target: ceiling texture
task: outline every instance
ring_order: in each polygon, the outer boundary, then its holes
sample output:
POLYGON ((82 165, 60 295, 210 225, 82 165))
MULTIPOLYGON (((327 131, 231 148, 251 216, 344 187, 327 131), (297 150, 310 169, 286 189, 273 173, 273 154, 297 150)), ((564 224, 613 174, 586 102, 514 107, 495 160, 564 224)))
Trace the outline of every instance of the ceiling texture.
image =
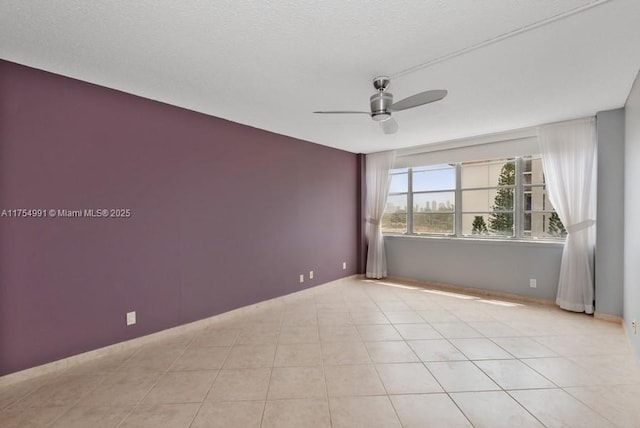
POLYGON ((591 115, 601 110, 622 107, 640 67, 640 0, 326 0, 322 1, 292 0, 0 0, 0 58, 281 134, 357 153, 370 153, 516 129, 591 115), (401 129, 394 135, 383 135, 377 124, 365 115, 313 115, 314 110, 368 110, 374 76, 389 75, 395 100, 429 89, 448 89, 449 95, 439 102, 393 114, 401 129))

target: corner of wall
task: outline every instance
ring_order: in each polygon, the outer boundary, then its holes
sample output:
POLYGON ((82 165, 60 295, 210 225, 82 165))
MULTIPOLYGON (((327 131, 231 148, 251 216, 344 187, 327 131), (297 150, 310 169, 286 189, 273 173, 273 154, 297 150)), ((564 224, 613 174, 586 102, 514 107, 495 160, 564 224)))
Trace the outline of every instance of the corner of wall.
MULTIPOLYGON (((636 219, 640 210, 640 187, 636 186, 637 176, 635 172, 640 161, 640 77, 636 77, 625 106, 625 139, 624 162, 625 171, 624 202, 624 229, 626 237, 635 237, 640 236, 640 222, 636 219)), ((623 315, 625 330, 638 358, 640 358, 640 336, 633 331, 631 324, 634 320, 640 321, 640 265, 639 261, 640 243, 639 239, 624 239, 624 284, 623 293, 624 297, 623 310, 623 315)))
POLYGON ((597 184, 598 188, 597 201, 597 207, 598 215, 597 219, 595 269, 595 294, 596 310, 600 315, 621 317, 623 312, 624 240, 624 210, 611 210, 610 207, 624 207, 624 141, 625 137, 624 108, 611 110, 598 112, 596 116, 598 149, 597 184))
POLYGON ((357 274, 364 274, 366 269, 367 246, 366 237, 366 224, 365 220, 366 200, 366 154, 357 154, 358 188, 358 207, 357 246, 357 274))

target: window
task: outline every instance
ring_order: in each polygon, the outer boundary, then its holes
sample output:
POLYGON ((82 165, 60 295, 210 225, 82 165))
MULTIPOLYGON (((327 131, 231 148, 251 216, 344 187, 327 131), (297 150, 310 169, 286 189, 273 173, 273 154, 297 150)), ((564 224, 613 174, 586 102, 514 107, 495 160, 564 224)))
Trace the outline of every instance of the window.
POLYGON ((385 233, 469 237, 490 237, 540 239, 557 239, 566 237, 566 230, 548 200, 540 156, 534 155, 521 157, 496 159, 396 169, 391 172, 391 186, 381 227, 385 233))
POLYGON ((408 185, 409 169, 405 168, 403 169, 396 169, 391 172, 391 180, 389 193, 385 209, 382 220, 382 229, 384 233, 406 233, 410 230, 407 228, 408 212, 407 208, 408 204, 408 185))
POLYGON ((540 156, 528 156, 523 158, 523 236, 534 238, 561 238, 566 236, 566 231, 558 216, 547 197, 546 186, 542 169, 542 165, 540 156))
POLYGON ((395 169, 391 173, 391 184, 384 215, 382 221, 383 232, 390 233, 439 234, 454 234, 455 228, 456 165, 445 164, 414 168, 395 169))
POLYGON ((515 158, 461 163, 462 221, 462 236, 477 235, 492 235, 508 237, 513 237, 515 233, 514 226, 514 203, 516 175, 516 169, 515 158))
POLYGON ((456 180, 456 166, 445 164, 411 169, 412 221, 412 227, 413 233, 445 234, 449 235, 455 233, 455 202, 456 180))

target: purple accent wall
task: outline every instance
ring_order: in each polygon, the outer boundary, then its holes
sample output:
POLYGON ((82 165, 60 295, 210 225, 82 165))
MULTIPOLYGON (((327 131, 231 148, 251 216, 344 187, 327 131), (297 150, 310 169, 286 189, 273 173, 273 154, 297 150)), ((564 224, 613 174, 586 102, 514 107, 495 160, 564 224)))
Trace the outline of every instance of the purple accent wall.
POLYGON ((358 269, 359 216, 359 167, 357 155, 279 135, 0 60, 0 210, 22 208, 71 209, 128 208, 133 211, 130 219, 48 218, 0 218, 0 376, 196 320, 353 274, 358 269), (137 310, 138 324, 125 327, 125 312, 137 310), (315 278, 300 285, 298 274, 307 273, 314 269, 315 278))

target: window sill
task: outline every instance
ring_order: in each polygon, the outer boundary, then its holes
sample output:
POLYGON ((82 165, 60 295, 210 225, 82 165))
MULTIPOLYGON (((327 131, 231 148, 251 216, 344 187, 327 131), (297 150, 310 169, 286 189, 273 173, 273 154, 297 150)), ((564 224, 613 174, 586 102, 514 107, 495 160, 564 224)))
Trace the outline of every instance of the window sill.
POLYGON ((385 239, 389 238, 396 239, 412 239, 446 243, 447 242, 456 242, 473 243, 481 245, 498 245, 502 246, 506 245, 535 246, 537 247, 544 246, 555 248, 562 247, 565 241, 561 240, 520 239, 492 238, 459 237, 449 236, 416 235, 400 234, 389 234, 383 234, 385 239))

